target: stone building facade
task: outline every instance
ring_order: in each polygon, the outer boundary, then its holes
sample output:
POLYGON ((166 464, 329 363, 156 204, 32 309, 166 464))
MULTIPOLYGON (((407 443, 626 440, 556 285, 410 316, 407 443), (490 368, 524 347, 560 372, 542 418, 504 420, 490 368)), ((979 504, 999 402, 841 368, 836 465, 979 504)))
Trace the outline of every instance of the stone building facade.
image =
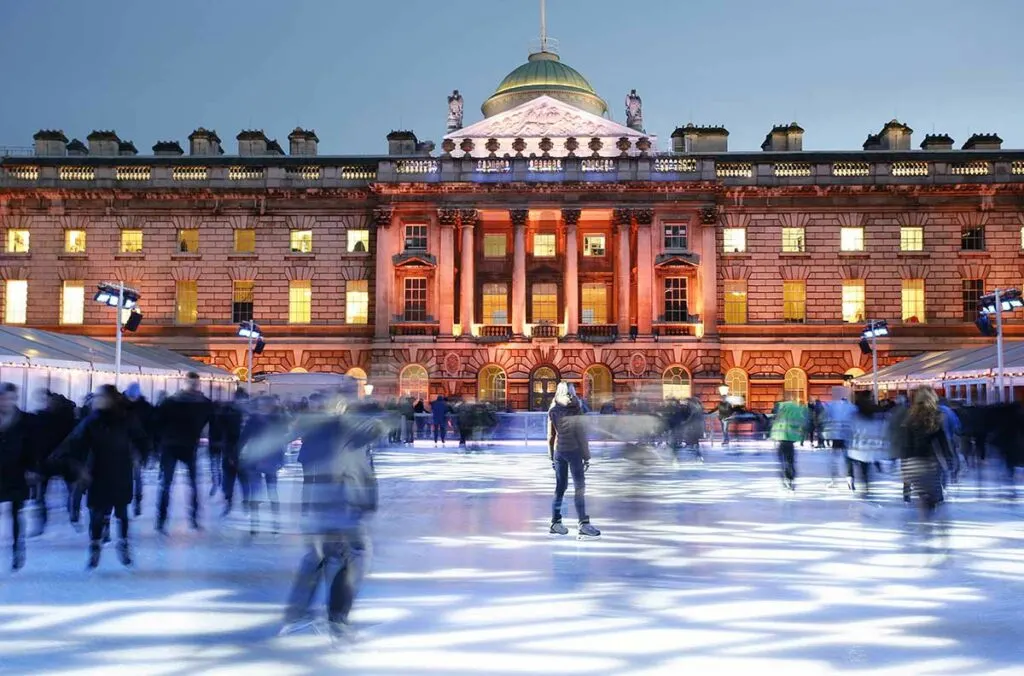
MULTIPOLYGON (((578 73, 547 52, 515 70, 484 105, 487 118, 462 126, 461 97, 450 97, 449 130, 439 153, 408 131, 388 135, 389 154, 374 158, 318 155, 316 134, 298 128, 288 136, 289 152, 257 130, 239 133, 237 155, 225 155, 218 134, 200 127, 189 138, 188 153, 176 142, 158 142, 146 156, 112 132, 92 132, 84 144, 57 131, 39 131, 32 152, 0 158, 0 303, 7 322, 103 337, 113 334, 113 311, 90 301, 97 282, 122 281, 140 290, 144 321, 132 340, 160 344, 246 375, 246 343, 234 335, 239 320, 255 319, 268 342, 253 370, 347 372, 368 380, 379 394, 462 395, 521 409, 542 408, 560 378, 576 382, 594 404, 641 395, 718 397, 724 385, 755 409, 767 410, 789 388, 804 398, 821 396, 872 364, 857 345, 867 319, 888 319, 893 335, 878 345, 881 366, 924 351, 981 343, 974 324, 978 294, 996 287, 1018 287, 1024 279, 1024 151, 1005 151, 996 135, 974 135, 957 151, 948 137, 931 135, 911 150, 912 130, 895 120, 869 136, 861 151, 805 151, 797 124, 774 126, 760 152, 730 151, 722 127, 679 127, 664 152, 636 122, 628 127, 596 114, 604 103, 578 73)), ((631 119, 640 120, 637 96, 631 119)), ((1011 320, 1007 334, 1021 333, 1011 320)))

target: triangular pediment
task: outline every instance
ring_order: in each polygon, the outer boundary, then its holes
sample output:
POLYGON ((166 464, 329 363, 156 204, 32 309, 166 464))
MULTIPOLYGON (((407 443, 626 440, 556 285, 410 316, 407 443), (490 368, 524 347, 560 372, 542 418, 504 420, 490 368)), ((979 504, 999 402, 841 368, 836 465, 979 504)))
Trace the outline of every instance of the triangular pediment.
POLYGON ((594 137, 639 139, 647 135, 608 119, 593 114, 548 96, 540 96, 511 109, 450 133, 444 137, 458 142, 463 139, 514 138, 528 139, 577 137, 583 139, 594 137))
POLYGON ((697 253, 688 252, 684 253, 669 253, 657 255, 655 259, 655 268, 659 269, 674 268, 691 268, 698 267, 700 262, 700 257, 697 253))
POLYGON ((416 253, 405 252, 396 254, 392 257, 393 265, 397 268, 436 268, 436 260, 434 256, 424 253, 416 253))

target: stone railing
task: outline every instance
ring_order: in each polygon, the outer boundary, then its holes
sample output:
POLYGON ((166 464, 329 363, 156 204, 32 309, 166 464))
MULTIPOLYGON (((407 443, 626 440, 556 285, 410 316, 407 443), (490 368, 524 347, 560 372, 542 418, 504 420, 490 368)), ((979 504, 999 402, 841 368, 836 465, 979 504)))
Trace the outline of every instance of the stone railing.
POLYGON ((580 340, 586 342, 612 342, 618 339, 619 334, 617 325, 611 324, 581 324, 578 328, 578 335, 580 340))
POLYGON ((871 175, 871 165, 867 162, 855 162, 836 162, 832 164, 832 175, 838 177, 866 177, 871 175))
POLYGON ((116 168, 115 175, 116 180, 120 181, 135 182, 143 182, 151 180, 152 171, 150 167, 146 166, 122 166, 116 168))
POLYGON ((297 167, 287 167, 285 170, 285 177, 290 180, 307 181, 316 181, 321 179, 321 168, 317 166, 299 166, 297 167))
POLYGON ((176 182, 196 182, 208 180, 208 171, 207 167, 186 166, 178 166, 172 168, 172 180, 176 182))
POLYGON ((478 339, 482 341, 494 341, 498 342, 510 340, 513 334, 512 325, 500 324, 484 324, 479 327, 478 339))
POLYGON ((234 167, 230 167, 228 171, 228 178, 232 181, 258 181, 263 179, 264 175, 264 170, 260 168, 238 166, 234 167))
POLYGON ((4 174, 9 178, 18 181, 38 181, 40 174, 38 166, 30 165, 16 166, 6 167, 4 174))
POLYGON ((91 167, 67 166, 63 166, 59 168, 59 178, 63 181, 91 181, 95 180, 95 169, 91 167))
POLYGON ((560 337, 561 329, 560 324, 546 323, 533 324, 530 332, 532 339, 556 339, 560 337))

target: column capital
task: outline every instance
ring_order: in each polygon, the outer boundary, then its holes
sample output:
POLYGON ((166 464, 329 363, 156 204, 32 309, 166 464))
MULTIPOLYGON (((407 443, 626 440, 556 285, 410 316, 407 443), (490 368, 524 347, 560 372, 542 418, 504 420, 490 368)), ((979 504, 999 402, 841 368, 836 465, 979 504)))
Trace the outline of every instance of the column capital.
POLYGON ((633 214, 636 220, 638 226, 649 226, 652 224, 654 217, 654 210, 651 208, 641 208, 633 210, 633 214))
POLYGON ((392 220, 393 210, 391 207, 379 207, 374 209, 372 221, 376 227, 386 227, 390 225, 392 220))
POLYGON ((464 227, 473 227, 478 222, 479 214, 476 209, 461 209, 459 212, 459 218, 460 224, 464 227))
POLYGON ((614 225, 621 226, 626 226, 630 225, 632 221, 633 211, 627 208, 617 208, 613 210, 612 221, 614 225))
POLYGON ((440 225, 450 227, 455 225, 459 217, 459 210, 448 208, 441 208, 437 210, 437 217, 440 225))
POLYGON ((513 226, 518 227, 525 226, 529 216, 529 210, 522 208, 509 209, 509 213, 513 226))
POLYGON ((561 210, 562 221, 568 226, 575 226, 578 224, 581 214, 581 209, 575 208, 565 208, 561 210))

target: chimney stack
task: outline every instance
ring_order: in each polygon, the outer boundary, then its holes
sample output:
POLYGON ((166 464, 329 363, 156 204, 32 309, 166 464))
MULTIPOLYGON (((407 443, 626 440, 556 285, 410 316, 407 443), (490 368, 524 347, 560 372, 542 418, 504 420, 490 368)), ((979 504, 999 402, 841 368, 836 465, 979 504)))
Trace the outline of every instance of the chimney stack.
POLYGON ((766 136, 765 140, 761 146, 762 150, 767 151, 802 151, 802 138, 804 131, 795 121, 787 125, 776 125, 772 129, 766 136))
POLYGON ((412 156, 417 154, 418 141, 415 135, 412 131, 404 130, 399 131, 393 131, 387 135, 388 147, 388 154, 391 156, 412 156))
POLYGON ((673 152, 690 153, 715 152, 728 152, 728 138, 729 132, 722 126, 698 126, 690 123, 683 127, 679 127, 671 134, 673 152))
POLYGON ((962 145, 962 150, 999 150, 1003 141, 997 134, 990 133, 984 134, 974 134, 962 145))
POLYGON ((190 149, 188 153, 192 156, 215 156, 223 154, 223 150, 221 146, 221 140, 215 131, 210 130, 200 127, 188 136, 190 149))
POLYGON ((62 131, 58 130, 40 130, 33 136, 34 146, 34 154, 41 157, 52 156, 62 156, 66 155, 68 140, 62 131))
POLYGON ((152 148, 154 156, 165 156, 170 157, 175 156, 179 157, 185 154, 178 141, 158 141, 152 148))
POLYGON ((88 148, 79 139, 75 138, 66 145, 66 151, 68 156, 87 156, 89 152, 88 148))
POLYGON ((893 119, 884 126, 879 136, 883 149, 888 150, 909 150, 911 146, 911 137, 913 130, 906 125, 895 119, 893 119))
POLYGON ((268 143, 268 139, 262 130, 244 130, 236 136, 238 143, 238 152, 239 156, 263 156, 267 155, 268 143))
POLYGON ((919 147, 923 150, 952 150, 954 141, 951 137, 945 134, 927 134, 919 147))
POLYGON ((316 156, 318 153, 318 138, 313 130, 305 130, 297 127, 288 137, 289 143, 289 154, 293 156, 316 156))
POLYGON ((95 156, 117 156, 120 144, 120 140, 114 131, 99 131, 95 130, 87 136, 89 148, 89 154, 95 156))
POLYGON ((138 152, 133 142, 131 141, 119 141, 118 154, 120 156, 137 156, 138 152))

